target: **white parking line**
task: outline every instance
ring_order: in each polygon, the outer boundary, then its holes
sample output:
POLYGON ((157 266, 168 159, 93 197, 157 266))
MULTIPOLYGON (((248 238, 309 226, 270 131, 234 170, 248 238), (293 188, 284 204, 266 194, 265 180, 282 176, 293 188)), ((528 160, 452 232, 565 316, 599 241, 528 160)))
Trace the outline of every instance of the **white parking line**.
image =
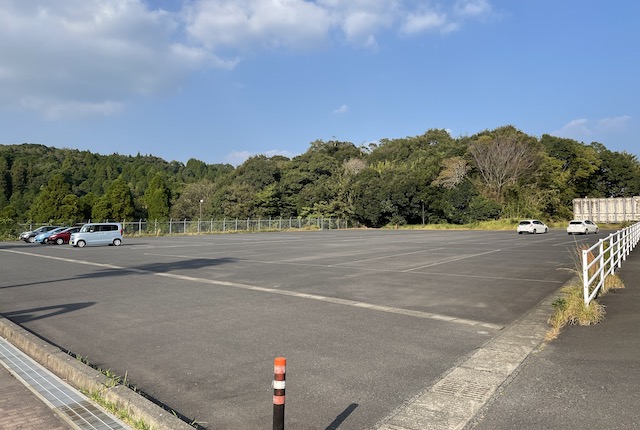
POLYGON ((405 309, 331 297, 258 286, 246 284, 187 276, 170 273, 159 273, 141 269, 123 267, 107 264, 89 262, 72 259, 30 253, 12 250, 4 250, 0 251, 23 255, 73 263, 145 274, 180 280, 234 288, 312 300, 377 311, 400 315, 467 325, 494 330, 500 330, 505 326, 485 322, 426 312, 405 309))
POLYGON ((469 255, 467 255, 450 259, 439 262, 437 262, 422 266, 404 270, 401 272, 409 272, 426 268, 449 263, 466 259, 473 258, 480 256, 503 251, 500 249, 497 250, 495 250, 469 255))
MULTIPOLYGON (((387 259, 409 255, 432 252, 445 249, 441 247, 437 248, 417 251, 388 255, 381 256, 358 260, 355 260, 342 263, 333 264, 332 267, 364 262, 376 260, 387 259)), ((288 260, 282 260, 285 262, 288 260)))
MULTIPOLYGON (((328 268, 334 268, 342 270, 352 270, 385 273, 404 273, 409 274, 468 278, 507 281, 525 282, 529 282, 549 284, 563 284, 564 281, 547 280, 541 279, 504 277, 498 276, 474 275, 457 273, 443 272, 417 272, 418 269, 402 270, 395 270, 366 267, 349 267, 345 266, 346 263, 332 264, 334 265, 295 262, 285 261, 271 261, 257 260, 242 258, 235 261, 257 264, 271 265, 275 264, 295 266, 323 267, 328 268)), ((191 259, 195 257, 214 260, 217 258, 212 258, 210 253, 208 256, 169 254, 144 253, 144 255, 153 256, 191 259)), ((361 260, 356 262, 367 261, 361 260)))

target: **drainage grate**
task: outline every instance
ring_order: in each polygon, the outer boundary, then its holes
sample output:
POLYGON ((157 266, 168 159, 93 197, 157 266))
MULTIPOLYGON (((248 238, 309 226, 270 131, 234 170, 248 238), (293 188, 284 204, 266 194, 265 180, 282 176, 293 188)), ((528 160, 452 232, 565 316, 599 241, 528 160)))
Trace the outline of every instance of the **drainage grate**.
POLYGON ((472 400, 481 401, 486 400, 492 389, 492 387, 472 381, 455 379, 445 379, 439 384, 433 387, 432 391, 435 393, 452 396, 468 398, 472 400))
POLYGON ((130 428, 97 407, 81 394, 52 373, 37 363, 0 336, 0 362, 13 374, 30 389, 34 392, 52 409, 59 412, 79 430, 126 430, 130 428))

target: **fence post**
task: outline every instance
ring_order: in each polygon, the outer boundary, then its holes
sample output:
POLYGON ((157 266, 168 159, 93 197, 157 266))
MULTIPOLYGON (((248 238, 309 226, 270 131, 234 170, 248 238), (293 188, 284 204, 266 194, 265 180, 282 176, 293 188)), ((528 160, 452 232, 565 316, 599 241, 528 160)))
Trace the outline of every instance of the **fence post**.
POLYGON ((172 219, 170 219, 169 222, 169 233, 171 236, 172 232, 172 219))
POLYGON ((589 281, 588 258, 588 254, 587 250, 582 249, 582 264, 583 272, 582 276, 583 280, 583 290, 584 302, 587 307, 589 303, 589 281))
POLYGON ((600 238, 599 243, 599 259, 600 277, 599 284, 597 285, 603 286, 606 275, 605 261, 604 248, 604 240, 600 238))
POLYGON ((286 368, 286 358, 282 357, 278 357, 274 359, 273 402, 273 430, 284 430, 285 400, 285 390, 286 368))

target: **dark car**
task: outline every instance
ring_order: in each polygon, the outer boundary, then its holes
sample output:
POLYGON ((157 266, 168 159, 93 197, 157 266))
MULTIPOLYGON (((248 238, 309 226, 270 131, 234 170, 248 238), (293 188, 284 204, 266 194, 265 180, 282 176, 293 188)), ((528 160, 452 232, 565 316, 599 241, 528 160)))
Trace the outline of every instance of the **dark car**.
POLYGON ((26 242, 33 243, 35 242, 35 237, 39 234, 53 230, 57 228, 59 228, 59 226, 43 226, 31 231, 27 231, 20 234, 20 238, 26 242))
POLYGON ((51 235, 46 239, 48 243, 54 243, 60 245, 64 244, 68 244, 70 239, 71 234, 80 231, 81 227, 77 226, 78 227, 70 227, 66 229, 51 235))

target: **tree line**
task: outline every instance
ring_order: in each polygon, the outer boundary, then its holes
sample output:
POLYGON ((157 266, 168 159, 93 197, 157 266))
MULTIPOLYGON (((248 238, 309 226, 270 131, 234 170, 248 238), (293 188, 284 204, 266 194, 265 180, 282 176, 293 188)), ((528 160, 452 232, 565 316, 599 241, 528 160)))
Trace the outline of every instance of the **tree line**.
POLYGON ((392 224, 449 223, 460 224, 492 219, 533 217, 554 220, 564 220, 572 217, 572 199, 579 197, 626 197, 640 194, 640 164, 636 156, 628 153, 611 151, 598 141, 588 144, 544 134, 541 138, 525 134, 511 125, 454 139, 446 130, 432 129, 419 136, 383 140, 367 146, 333 140, 312 142, 306 152, 293 158, 253 156, 237 167, 226 164, 211 164, 192 158, 186 164, 149 155, 101 155, 79 150, 54 148, 36 144, 0 145, 0 218, 3 222, 72 223, 89 220, 176 219, 244 218, 339 217, 370 228, 392 224))

